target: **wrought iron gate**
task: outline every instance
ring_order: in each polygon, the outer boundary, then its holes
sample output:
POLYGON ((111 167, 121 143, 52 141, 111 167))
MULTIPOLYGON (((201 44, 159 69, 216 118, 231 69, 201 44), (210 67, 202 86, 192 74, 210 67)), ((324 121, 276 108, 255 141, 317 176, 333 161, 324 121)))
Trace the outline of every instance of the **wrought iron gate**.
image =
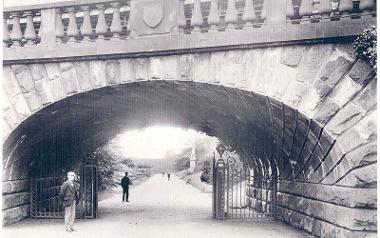
POLYGON ((226 160, 221 158, 213 161, 213 218, 218 219, 257 219, 269 221, 274 219, 275 206, 273 197, 274 193, 270 190, 271 186, 271 181, 267 180, 259 190, 254 187, 254 180, 253 171, 248 166, 234 158, 228 157, 226 160))
MULTIPOLYGON (((43 177, 36 177, 31 179, 31 199, 30 201, 31 209, 30 213, 32 218, 64 218, 64 209, 59 200, 59 196, 60 188, 65 179, 66 176, 57 176, 43 177)), ((81 200, 79 204, 76 208, 76 218, 96 218, 97 214, 97 167, 95 163, 91 161, 85 161, 80 167, 80 188, 81 200)))

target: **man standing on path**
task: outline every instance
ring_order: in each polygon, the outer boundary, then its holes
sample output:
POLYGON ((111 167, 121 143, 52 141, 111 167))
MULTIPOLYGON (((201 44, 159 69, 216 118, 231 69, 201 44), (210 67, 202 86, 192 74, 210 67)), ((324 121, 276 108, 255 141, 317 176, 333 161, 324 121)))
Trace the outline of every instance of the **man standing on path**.
POLYGON ((167 174, 168 180, 169 182, 170 179, 170 173, 167 174))
POLYGON ((59 197, 64 207, 65 211, 65 218, 64 216, 65 223, 65 227, 66 231, 70 232, 74 231, 73 226, 75 218, 75 211, 76 205, 78 205, 80 197, 79 194, 79 186, 75 181, 76 176, 74 172, 71 171, 67 173, 67 181, 64 182, 61 187, 59 197))
POLYGON ((129 185, 132 185, 130 178, 128 176, 128 172, 125 172, 125 176, 123 177, 121 181, 121 185, 123 189, 122 202, 127 201, 125 202, 129 202, 129 185))

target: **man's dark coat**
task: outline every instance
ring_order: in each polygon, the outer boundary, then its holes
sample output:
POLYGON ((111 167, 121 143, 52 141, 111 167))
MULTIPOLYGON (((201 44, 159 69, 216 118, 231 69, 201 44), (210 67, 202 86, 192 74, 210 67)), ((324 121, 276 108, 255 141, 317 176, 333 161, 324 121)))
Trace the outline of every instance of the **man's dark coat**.
POLYGON ((128 186, 132 184, 128 176, 124 176, 121 181, 121 185, 123 189, 127 189, 130 187, 128 186))
POLYGON ((70 206, 73 202, 75 199, 76 205, 79 203, 80 196, 79 195, 79 186, 78 184, 74 182, 72 187, 69 181, 67 181, 62 184, 59 196, 60 200, 63 204, 64 207, 66 207, 70 206))

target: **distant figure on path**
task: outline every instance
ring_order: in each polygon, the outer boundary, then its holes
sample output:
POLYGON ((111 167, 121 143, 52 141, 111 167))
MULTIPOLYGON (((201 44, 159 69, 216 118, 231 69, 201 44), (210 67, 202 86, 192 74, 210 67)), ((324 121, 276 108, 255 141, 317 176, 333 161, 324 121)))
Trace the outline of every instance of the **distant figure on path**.
POLYGON ((123 189, 122 202, 127 201, 125 202, 129 202, 129 185, 132 185, 130 178, 128 176, 128 172, 125 172, 125 176, 123 177, 121 181, 121 185, 123 189))
POLYGON ((64 182, 61 187, 59 197, 65 209, 65 214, 64 218, 65 222, 65 227, 66 231, 70 232, 74 231, 73 226, 75 218, 75 209, 77 204, 78 206, 80 198, 79 191, 79 186, 75 181, 76 176, 74 172, 71 171, 67 173, 67 181, 64 182))
POLYGON ((169 182, 170 179, 170 173, 167 174, 168 180, 169 182))

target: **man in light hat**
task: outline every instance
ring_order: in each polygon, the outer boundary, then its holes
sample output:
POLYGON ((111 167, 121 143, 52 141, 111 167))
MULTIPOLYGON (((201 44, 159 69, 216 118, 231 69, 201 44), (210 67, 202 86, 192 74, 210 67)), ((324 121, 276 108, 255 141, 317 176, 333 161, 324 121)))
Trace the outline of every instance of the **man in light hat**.
POLYGON ((65 227, 66 231, 70 232, 74 231, 73 226, 75 218, 75 211, 76 205, 78 205, 80 197, 79 194, 79 186, 75 181, 76 176, 74 172, 71 171, 67 173, 67 181, 66 181, 62 184, 60 192, 59 197, 64 207, 65 211, 65 227))

